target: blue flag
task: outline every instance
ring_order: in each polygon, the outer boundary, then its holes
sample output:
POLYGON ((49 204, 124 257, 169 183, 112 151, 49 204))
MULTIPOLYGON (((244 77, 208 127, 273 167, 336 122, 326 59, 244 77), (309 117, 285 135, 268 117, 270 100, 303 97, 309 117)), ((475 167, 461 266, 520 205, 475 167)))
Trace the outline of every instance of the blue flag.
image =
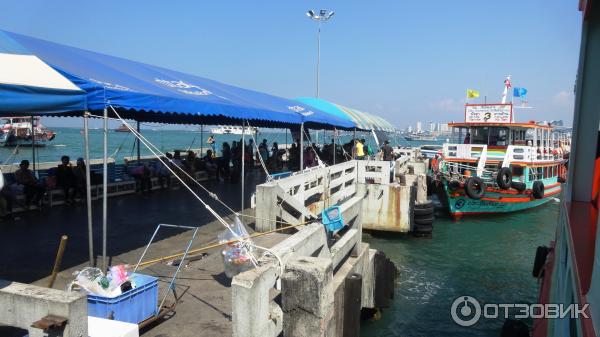
POLYGON ((527 93, 527 89, 525 88, 519 88, 515 87, 513 90, 513 95, 514 97, 518 97, 525 98, 527 93))

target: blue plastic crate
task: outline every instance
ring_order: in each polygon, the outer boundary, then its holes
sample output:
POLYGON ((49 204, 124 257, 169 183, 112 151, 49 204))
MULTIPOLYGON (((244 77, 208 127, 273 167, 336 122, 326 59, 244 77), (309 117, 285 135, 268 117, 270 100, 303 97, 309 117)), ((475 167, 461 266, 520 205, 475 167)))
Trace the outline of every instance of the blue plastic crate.
POLYGON ((341 210, 339 206, 333 206, 326 209, 322 212, 322 222, 329 232, 334 232, 338 231, 344 227, 344 224, 341 210))
POLYGON ((108 318, 120 321, 137 324, 157 314, 158 296, 158 282, 157 278, 151 276, 135 273, 131 277, 136 287, 114 298, 92 295, 88 295, 88 315, 101 318, 108 318))

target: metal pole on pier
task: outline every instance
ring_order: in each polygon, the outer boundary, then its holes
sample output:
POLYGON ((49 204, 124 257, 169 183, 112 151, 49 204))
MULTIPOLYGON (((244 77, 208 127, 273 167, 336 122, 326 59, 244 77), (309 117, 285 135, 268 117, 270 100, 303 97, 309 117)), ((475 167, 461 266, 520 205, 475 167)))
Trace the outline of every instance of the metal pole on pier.
POLYGON ((335 127, 333 130, 333 151, 333 165, 337 164, 336 163, 336 152, 337 154, 336 147, 337 147, 336 142, 336 137, 337 131, 335 127))
POLYGON ((34 120, 34 116, 31 116, 31 127, 32 147, 32 167, 34 175, 35 175, 36 171, 36 165, 35 146, 35 133, 34 120))
POLYGON ((300 126, 300 139, 299 143, 300 151, 300 170, 302 173, 304 166, 303 167, 304 152, 304 140, 304 123, 302 122, 300 126))
POLYGON ((108 172, 108 163, 107 165, 108 157, 108 112, 107 107, 105 107, 103 116, 104 120, 104 128, 103 151, 103 198, 102 221, 102 229, 103 233, 102 242, 102 270, 104 273, 107 269, 107 206, 108 172))
POLYGON ((241 154, 241 168, 242 172, 241 173, 241 218, 243 224, 244 216, 244 198, 245 170, 245 128, 244 121, 242 121, 242 142, 241 147, 242 145, 241 154))
POLYGON ((200 158, 204 157, 203 156, 203 141, 204 143, 203 136, 203 125, 200 125, 200 139, 201 137, 200 146, 200 158))
POLYGON ((353 135, 353 152, 352 150, 353 159, 357 159, 357 155, 356 138, 356 128, 354 128, 353 135))
MULTIPOLYGON (((137 150, 137 163, 138 165, 141 163, 141 159, 140 140, 137 136, 136 138, 137 150)), ((140 131, 140 123, 141 122, 137 121, 136 129, 139 135, 140 131)))
POLYGON ((87 213, 88 231, 88 237, 89 259, 90 266, 94 266, 93 239, 93 225, 92 212, 91 189, 90 164, 89 145, 89 112, 86 111, 84 114, 84 141, 85 149, 84 153, 85 157, 85 161, 86 193, 87 213))

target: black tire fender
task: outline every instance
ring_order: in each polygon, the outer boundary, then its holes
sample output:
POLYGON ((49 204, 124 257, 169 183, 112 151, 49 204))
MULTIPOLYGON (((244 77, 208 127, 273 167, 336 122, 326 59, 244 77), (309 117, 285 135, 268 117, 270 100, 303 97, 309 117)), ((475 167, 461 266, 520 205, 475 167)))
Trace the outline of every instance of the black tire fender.
POLYGON ((545 189, 544 185, 542 181, 535 181, 533 184, 532 189, 532 193, 533 197, 537 199, 541 199, 544 197, 545 189))
POLYGON ((512 177, 512 172, 510 168, 506 167, 502 167, 498 172, 497 174, 496 181, 498 186, 502 189, 506 190, 510 188, 511 187, 512 177))
POLYGON ((465 192, 467 195, 469 197, 477 200, 482 198, 485 194, 485 184, 481 178, 475 176, 467 179, 465 183, 465 192))

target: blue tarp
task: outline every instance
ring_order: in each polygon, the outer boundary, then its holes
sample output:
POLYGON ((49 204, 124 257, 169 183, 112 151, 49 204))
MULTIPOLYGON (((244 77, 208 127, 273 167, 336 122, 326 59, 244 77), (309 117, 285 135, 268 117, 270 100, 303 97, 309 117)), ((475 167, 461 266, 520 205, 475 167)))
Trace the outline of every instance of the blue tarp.
POLYGON ((0 65, 0 96, 0 116, 44 114, 50 112, 80 112, 84 110, 85 92, 80 90, 50 67, 34 56, 23 46, 0 30, 0 62, 4 63, 0 65), (26 73, 27 69, 36 73, 30 74, 26 73))
POLYGON ((117 109, 122 117, 140 121, 189 124, 240 124, 245 118, 252 126, 285 127, 305 123, 306 127, 319 128, 336 128, 350 129, 356 125, 350 121, 332 116, 300 102, 282 98, 159 67, 54 43, 13 33, 8 33, 12 38, 49 64, 82 89, 87 92, 87 106, 89 111, 99 112, 109 105, 117 109))

